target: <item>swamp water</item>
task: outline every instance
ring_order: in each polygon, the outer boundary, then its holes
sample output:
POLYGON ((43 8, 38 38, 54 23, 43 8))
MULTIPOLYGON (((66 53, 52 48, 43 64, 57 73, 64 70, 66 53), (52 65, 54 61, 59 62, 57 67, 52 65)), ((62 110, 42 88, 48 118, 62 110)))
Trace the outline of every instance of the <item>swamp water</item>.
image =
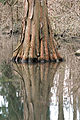
POLYGON ((30 65, 24 64, 19 64, 7 63, 6 61, 2 62, 1 66, 0 79, 0 120, 80 120, 80 82, 79 69, 75 70, 75 65, 73 66, 74 61, 71 59, 69 60, 68 58, 68 64, 67 61, 59 64, 59 63, 53 64, 55 63, 35 64, 28 64, 30 65))
POLYGON ((73 53, 73 48, 76 44, 72 42, 72 44, 68 43, 67 44, 63 43, 61 45, 61 52, 66 60, 64 62, 57 64, 59 63, 53 64, 55 63, 35 64, 15 64, 11 63, 8 59, 11 58, 12 54, 11 50, 12 48, 14 49, 16 45, 15 40, 17 41, 15 35, 13 40, 10 40, 9 36, 6 36, 6 35, 1 37, 0 43, 1 47, 0 48, 0 120, 80 120, 80 58, 77 58, 73 53), (13 46, 11 46, 12 44, 13 42, 13 46))

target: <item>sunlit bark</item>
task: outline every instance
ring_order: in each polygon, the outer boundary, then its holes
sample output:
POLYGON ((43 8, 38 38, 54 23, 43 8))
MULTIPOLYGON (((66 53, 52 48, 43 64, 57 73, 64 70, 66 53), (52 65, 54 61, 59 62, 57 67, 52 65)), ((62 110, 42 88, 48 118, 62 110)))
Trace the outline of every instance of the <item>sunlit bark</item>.
POLYGON ((49 61, 53 61, 62 60, 62 59, 58 52, 56 47, 55 40, 53 40, 52 33, 49 20, 48 18, 47 5, 46 0, 24 0, 24 17, 22 23, 23 21, 22 26, 22 32, 20 41, 17 47, 14 51, 13 56, 13 60, 19 62, 19 61, 22 62, 30 62, 28 61, 34 62, 49 61))

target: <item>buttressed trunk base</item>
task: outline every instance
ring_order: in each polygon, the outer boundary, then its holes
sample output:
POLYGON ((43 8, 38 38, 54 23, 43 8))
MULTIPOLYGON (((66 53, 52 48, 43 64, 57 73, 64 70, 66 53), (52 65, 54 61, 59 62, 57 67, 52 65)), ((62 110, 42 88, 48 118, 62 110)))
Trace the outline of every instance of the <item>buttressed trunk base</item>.
POLYGON ((24 0, 24 17, 22 23, 22 32, 21 37, 16 49, 14 51, 12 60, 16 62, 23 62, 21 63, 28 62, 39 62, 54 61, 54 62, 58 61, 62 61, 62 59, 58 52, 56 47, 55 40, 53 40, 51 26, 50 28, 50 23, 48 17, 47 9, 47 5, 46 0, 24 0))

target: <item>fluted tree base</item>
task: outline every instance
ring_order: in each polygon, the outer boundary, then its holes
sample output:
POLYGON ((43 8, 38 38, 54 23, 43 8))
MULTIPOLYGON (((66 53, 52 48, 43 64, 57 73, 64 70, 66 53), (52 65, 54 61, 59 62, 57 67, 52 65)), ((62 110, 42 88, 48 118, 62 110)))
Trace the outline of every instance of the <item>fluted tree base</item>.
POLYGON ((51 26, 50 28, 50 23, 48 17, 47 9, 46 0, 24 0, 24 17, 22 23, 22 31, 21 38, 17 47, 14 51, 12 60, 15 62, 27 63, 29 62, 33 63, 40 62, 57 62, 62 61, 62 59, 57 49, 55 40, 53 40, 51 26))

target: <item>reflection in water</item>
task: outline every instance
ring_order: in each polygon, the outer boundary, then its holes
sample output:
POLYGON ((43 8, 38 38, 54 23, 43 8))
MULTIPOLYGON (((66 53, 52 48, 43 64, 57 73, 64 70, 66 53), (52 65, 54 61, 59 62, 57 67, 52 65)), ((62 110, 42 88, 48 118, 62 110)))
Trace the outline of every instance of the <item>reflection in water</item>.
POLYGON ((54 77, 53 82, 54 85, 51 89, 51 91, 53 94, 51 98, 51 100, 52 100, 50 105, 51 115, 51 120, 55 119, 56 120, 64 120, 64 112, 63 107, 64 109, 63 104, 63 82, 64 78, 63 80, 64 74, 61 73, 63 72, 59 72, 59 74, 57 71, 54 77))
MULTIPOLYGON (((17 64, 19 65, 13 64, 14 71, 10 72, 12 73, 12 77, 10 77, 6 76, 4 80, 3 78, 3 82, 1 79, 0 86, 0 120, 45 120, 80 120, 80 98, 79 93, 80 95, 79 76, 76 80, 69 65, 65 65, 65 63, 60 64, 56 63, 57 64, 50 63, 46 63, 44 64, 28 64, 30 65, 24 64, 17 64), (5 79, 9 79, 6 82, 5 79)), ((7 75, 7 70, 6 73, 5 75, 7 75)))
POLYGON ((17 89, 15 87, 11 82, 6 82, 8 83, 1 83, 0 86, 1 86, 0 93, 1 94, 0 97, 0 103, 1 101, 0 106, 0 120, 22 120, 22 109, 23 109, 20 99, 16 94, 17 93, 17 89))
POLYGON ((24 98, 24 120, 50 120, 50 116, 49 113, 50 115, 49 104, 49 97, 50 89, 52 85, 54 76, 58 66, 58 64, 51 64, 45 63, 47 64, 43 64, 27 65, 17 65, 18 72, 23 79, 24 83, 24 86, 22 86, 23 90, 24 92, 25 90, 25 94, 26 96, 24 98), (19 72, 20 70, 20 74, 19 72))
POLYGON ((50 106, 51 114, 51 120, 55 120, 53 119, 58 120, 80 120, 80 102, 79 104, 80 98, 80 77, 79 77, 76 79, 75 80, 76 77, 72 69, 72 74, 71 71, 72 67, 70 70, 70 67, 66 65, 66 67, 61 68, 63 69, 58 69, 54 77, 53 82, 53 88, 52 86, 51 91, 53 94, 51 98, 52 101, 50 106))
POLYGON ((20 99, 19 92, 19 85, 17 81, 17 77, 14 76, 13 73, 12 69, 10 65, 11 64, 8 64, 5 60, 1 66, 1 71, 2 73, 0 77, 0 120, 22 120, 23 116, 23 104, 20 99), (15 78, 16 78, 16 82, 14 82, 15 78))

